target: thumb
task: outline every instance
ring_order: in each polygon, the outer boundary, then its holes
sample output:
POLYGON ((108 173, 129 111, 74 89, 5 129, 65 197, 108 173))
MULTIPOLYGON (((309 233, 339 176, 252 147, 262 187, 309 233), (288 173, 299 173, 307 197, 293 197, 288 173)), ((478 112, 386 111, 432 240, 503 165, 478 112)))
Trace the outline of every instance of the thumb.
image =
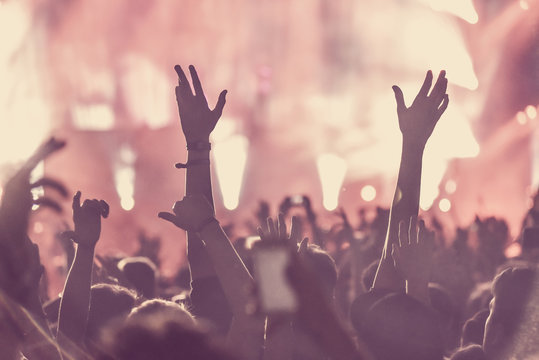
POLYGON ((168 212, 159 212, 158 215, 158 217, 172 223, 177 226, 183 228, 178 222, 178 219, 176 215, 168 212))
POLYGON ((223 90, 220 94, 216 105, 213 111, 215 114, 218 119, 222 114, 223 109, 226 102, 226 98, 227 90, 223 90))
POLYGON ((403 92, 402 91, 398 86, 394 85, 392 88, 394 92, 395 98, 397 105, 397 111, 398 113, 402 112, 406 108, 404 100, 403 92))

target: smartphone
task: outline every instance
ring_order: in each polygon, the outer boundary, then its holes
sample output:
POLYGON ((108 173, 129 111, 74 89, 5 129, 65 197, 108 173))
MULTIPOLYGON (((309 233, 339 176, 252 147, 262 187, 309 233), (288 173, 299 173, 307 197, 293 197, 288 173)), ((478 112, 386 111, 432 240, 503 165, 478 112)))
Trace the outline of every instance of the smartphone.
POLYGON ((256 283, 258 299, 258 308, 262 313, 275 315, 278 314, 289 314, 293 313, 297 310, 298 304, 295 292, 288 280, 286 273, 290 260, 290 249, 284 244, 266 244, 261 242, 256 244, 253 250, 253 256, 254 274, 256 283))

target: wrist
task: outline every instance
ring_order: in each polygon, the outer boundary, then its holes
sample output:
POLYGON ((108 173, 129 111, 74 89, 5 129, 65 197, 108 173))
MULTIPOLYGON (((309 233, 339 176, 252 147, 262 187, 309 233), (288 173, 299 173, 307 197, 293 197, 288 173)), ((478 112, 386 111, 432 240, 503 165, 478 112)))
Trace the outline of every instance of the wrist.
POLYGON ((211 217, 206 220, 198 226, 196 232, 202 240, 207 241, 205 240, 209 237, 208 236, 204 236, 221 228, 218 220, 214 217, 211 217))
POLYGON ((186 146, 188 151, 210 151, 211 149, 211 144, 209 140, 210 139, 200 139, 198 140, 191 140, 187 141, 187 145, 186 146))
POLYGON ((88 253, 89 252, 93 254, 95 250, 95 247, 97 243, 97 241, 93 241, 89 239, 87 239, 83 237, 80 237, 76 240, 78 240, 76 249, 77 253, 82 252, 88 253))
POLYGON ((421 154, 422 155, 427 141, 410 140, 404 137, 403 136, 402 148, 403 146, 403 151, 421 154))

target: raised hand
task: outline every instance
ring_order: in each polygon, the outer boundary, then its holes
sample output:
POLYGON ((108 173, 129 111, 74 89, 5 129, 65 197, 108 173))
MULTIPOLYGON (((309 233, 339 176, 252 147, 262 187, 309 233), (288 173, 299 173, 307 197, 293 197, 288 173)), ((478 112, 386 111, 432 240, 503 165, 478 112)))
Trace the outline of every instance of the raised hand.
POLYGON ((227 91, 223 90, 220 94, 216 105, 214 109, 210 110, 199 79, 196 71, 193 65, 189 65, 194 91, 193 95, 190 84, 181 66, 177 65, 174 68, 178 75, 179 81, 178 85, 175 89, 182 129, 188 144, 199 142, 208 142, 210 134, 213 130, 222 113, 226 100, 226 95, 227 91))
POLYGON ((85 200, 81 207, 80 201, 82 192, 78 191, 73 198, 72 206, 73 212, 73 218, 75 230, 74 232, 67 232, 62 236, 69 236, 80 246, 91 248, 95 247, 96 244, 99 239, 101 230, 101 217, 107 218, 109 213, 109 205, 103 200, 91 199, 93 200, 85 200))
POLYGON ((4 227, 4 231, 8 231, 13 236, 21 236, 26 233, 26 229, 28 222, 28 217, 33 205, 47 206, 60 213, 61 209, 59 204, 53 200, 45 197, 34 200, 31 193, 32 188, 41 186, 53 188, 59 192, 63 197, 67 197, 67 191, 61 183, 55 180, 47 178, 43 178, 32 184, 30 182, 30 175, 33 169, 43 160, 51 154, 57 151, 65 146, 65 142, 52 138, 41 146, 35 152, 5 185, 0 210, 0 221, 4 227))
POLYGON ((403 135, 404 141, 408 141, 420 146, 424 146, 431 135, 437 122, 448 106, 449 98, 446 92, 448 81, 445 77, 445 71, 441 71, 437 80, 429 96, 429 91, 432 85, 433 73, 429 70, 426 75, 424 82, 415 99, 410 107, 406 107, 402 91, 397 85, 393 86, 393 90, 395 94, 400 129, 403 135))
POLYGON ((200 194, 186 196, 181 200, 176 202, 173 207, 173 213, 165 212, 160 212, 157 216, 172 223, 178 227, 187 231, 200 232, 204 226, 214 221, 217 221, 214 216, 214 210, 206 198, 200 194))
POLYGON ((286 242, 296 251, 298 243, 300 242, 302 234, 301 233, 301 228, 299 223, 299 219, 294 216, 291 221, 291 231, 288 235, 286 224, 284 219, 284 215, 280 212, 276 224, 272 218, 268 217, 266 227, 258 227, 257 231, 262 241, 267 242, 286 242))
POLYGON ((408 223, 401 221, 399 225, 399 244, 393 244, 392 255, 397 270, 408 283, 427 285, 430 277, 430 270, 432 265, 433 243, 434 233, 426 229, 424 221, 420 221, 417 227, 417 217, 412 217, 408 223))

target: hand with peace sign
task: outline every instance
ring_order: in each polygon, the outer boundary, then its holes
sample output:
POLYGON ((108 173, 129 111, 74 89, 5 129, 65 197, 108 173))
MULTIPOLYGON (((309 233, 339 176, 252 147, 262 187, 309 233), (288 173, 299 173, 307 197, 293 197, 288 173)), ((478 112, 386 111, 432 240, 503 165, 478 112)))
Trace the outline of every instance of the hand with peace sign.
POLYGON ((209 137, 221 115, 226 101, 226 95, 227 91, 223 90, 220 94, 216 105, 214 109, 210 110, 197 73, 193 65, 188 66, 191 76, 193 85, 194 95, 189 82, 181 66, 177 65, 174 68, 178 75, 179 80, 178 85, 175 89, 176 96, 182 128, 188 145, 192 143, 200 142, 205 143, 209 142, 209 137))

